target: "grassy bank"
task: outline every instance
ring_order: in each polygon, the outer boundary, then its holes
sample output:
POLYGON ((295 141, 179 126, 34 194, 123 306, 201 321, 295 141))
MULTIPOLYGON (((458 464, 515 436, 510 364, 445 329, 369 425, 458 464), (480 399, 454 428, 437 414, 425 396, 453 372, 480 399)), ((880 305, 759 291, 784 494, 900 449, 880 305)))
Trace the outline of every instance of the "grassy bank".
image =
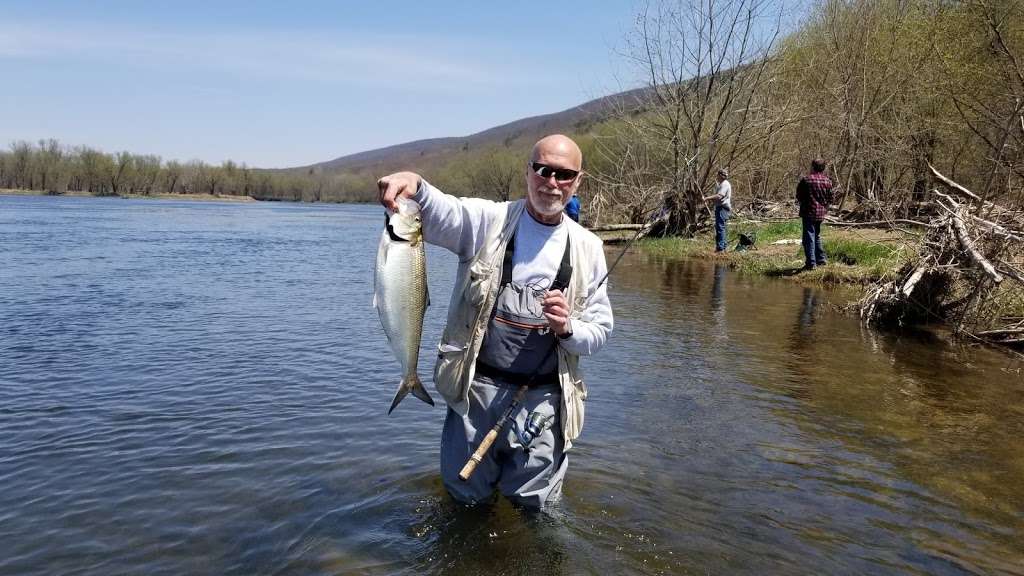
POLYGON ((714 230, 703 233, 692 239, 676 238, 644 239, 640 244, 641 248, 649 253, 672 257, 695 257, 727 262, 730 266, 746 273, 792 278, 802 281, 825 283, 850 283, 863 284, 892 275, 908 259, 914 257, 913 236, 887 230, 868 228, 842 228, 824 225, 822 235, 830 264, 811 271, 801 271, 804 261, 801 243, 801 222, 797 219, 767 223, 740 220, 731 222, 728 228, 729 250, 724 253, 714 253, 714 230), (740 233, 757 236, 754 249, 736 251, 740 233))
MULTIPOLYGON (((171 200, 200 201, 250 202, 257 201, 250 197, 243 196, 212 194, 179 194, 156 193, 148 195, 136 194, 120 194, 116 196, 121 198, 140 199, 171 200)), ((51 194, 42 191, 13 189, 0 189, 0 195, 37 196, 46 196, 51 194)), ((100 197, 88 192, 78 191, 67 191, 59 196, 82 197, 100 197)))

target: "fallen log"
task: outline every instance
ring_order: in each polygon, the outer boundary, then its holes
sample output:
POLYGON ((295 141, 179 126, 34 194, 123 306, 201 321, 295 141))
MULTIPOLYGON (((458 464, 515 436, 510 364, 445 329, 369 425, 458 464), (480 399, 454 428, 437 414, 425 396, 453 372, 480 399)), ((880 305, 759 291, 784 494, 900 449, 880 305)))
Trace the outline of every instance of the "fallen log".
POLYGON ((920 280, 928 269, 928 265, 927 262, 923 262, 916 268, 912 274, 903 285, 901 289, 902 292, 906 298, 910 298, 911 295, 915 286, 920 280))
POLYGON ((956 199, 935 189, 933 193, 940 199, 932 204, 938 206, 951 215, 958 215, 961 205, 956 199), (949 203, 948 207, 943 201, 949 203))
POLYGON ((1024 237, 998 224, 972 214, 971 217, 975 223, 989 232, 1006 239, 1020 242, 1024 242, 1024 237))
POLYGON ((998 336, 1009 335, 1024 334, 1024 328, 1019 328, 1017 329, 1007 329, 991 330, 979 332, 976 332, 975 335, 980 336, 998 336))
MULTIPOLYGON (((920 230, 918 259, 904 264, 894 280, 881 281, 870 288, 860 303, 860 313, 865 322, 881 325, 900 326, 939 319, 949 322, 956 337, 1017 348, 1024 343, 1024 319, 1020 319, 1019 283, 1024 285, 1024 266, 1018 249, 1024 242, 1024 222, 1019 213, 980 198, 969 190, 932 169, 942 187, 935 190, 928 203, 932 208, 923 212, 926 223, 907 222, 920 230)), ((839 227, 845 223, 838 220, 830 223, 839 227)), ((894 219, 880 225, 893 224, 894 219)), ((850 223, 865 226, 869 223, 850 223)))
POLYGON ((845 227, 887 227, 893 224, 905 224, 922 227, 934 227, 937 225, 906 219, 897 219, 866 222, 851 222, 835 220, 827 217, 824 222, 832 226, 845 227))
POLYGON ((952 226, 961 245, 976 265, 980 266, 985 272, 994 282, 998 283, 1002 282, 1003 278, 995 268, 979 251, 969 236, 963 221, 959 216, 953 215, 951 219, 952 226))
POLYGON ((984 202, 983 199, 964 187, 948 178, 939 172, 929 162, 928 166, 935 177, 942 183, 950 189, 959 193, 977 202, 984 202))
POLYGON ((961 185, 955 182, 938 172, 934 167, 928 164, 934 176, 945 186, 949 189, 973 201, 978 203, 992 213, 1009 218, 1015 222, 1020 223, 1021 221, 1019 215, 997 204, 983 199, 961 185))
POLYGON ((1004 274, 1018 281, 1019 282, 1024 283, 1024 274, 1022 274, 1015 269, 1004 262, 1000 261, 1001 267, 999 270, 1004 274))
POLYGON ((615 231, 626 230, 639 230, 645 226, 644 224, 614 224, 610 225, 606 225, 590 227, 589 230, 593 232, 615 231))
POLYGON ((936 204, 948 212, 949 222, 959 243, 964 249, 972 261, 997 283, 1001 282, 1003 277, 996 269, 981 253, 977 248, 974 242, 970 237, 959 211, 959 204, 951 197, 936 190, 935 193, 940 199, 936 204), (952 206, 946 206, 943 201, 947 202, 952 206))

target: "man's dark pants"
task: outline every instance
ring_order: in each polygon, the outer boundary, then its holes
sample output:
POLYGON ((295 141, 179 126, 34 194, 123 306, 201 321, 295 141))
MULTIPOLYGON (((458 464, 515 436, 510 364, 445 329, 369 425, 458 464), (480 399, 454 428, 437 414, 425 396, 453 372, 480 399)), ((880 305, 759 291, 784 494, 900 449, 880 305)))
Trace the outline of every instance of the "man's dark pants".
POLYGON ((726 223, 730 216, 730 209, 722 206, 716 206, 715 213, 716 247, 717 252, 725 251, 727 247, 726 234, 726 223))
POLYGON ((802 243, 805 255, 805 268, 813 268, 817 265, 824 265, 827 261, 827 257, 823 247, 820 235, 822 221, 814 219, 810 217, 802 217, 802 243))

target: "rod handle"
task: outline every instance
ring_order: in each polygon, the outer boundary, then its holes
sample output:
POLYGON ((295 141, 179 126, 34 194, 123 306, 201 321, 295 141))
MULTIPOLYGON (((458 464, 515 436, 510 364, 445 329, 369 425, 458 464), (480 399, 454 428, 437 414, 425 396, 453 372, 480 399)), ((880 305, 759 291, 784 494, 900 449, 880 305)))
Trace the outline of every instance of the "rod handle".
POLYGON ((469 458, 459 474, 459 478, 464 481, 467 481, 495 441, 498 435, 498 425, 490 430, 474 453, 469 458))
POLYGON ((523 384, 516 392, 511 403, 507 409, 484 438, 478 447, 467 461, 459 474, 459 478, 463 481, 467 481, 483 458, 487 453, 510 418, 527 392, 528 386, 523 384))

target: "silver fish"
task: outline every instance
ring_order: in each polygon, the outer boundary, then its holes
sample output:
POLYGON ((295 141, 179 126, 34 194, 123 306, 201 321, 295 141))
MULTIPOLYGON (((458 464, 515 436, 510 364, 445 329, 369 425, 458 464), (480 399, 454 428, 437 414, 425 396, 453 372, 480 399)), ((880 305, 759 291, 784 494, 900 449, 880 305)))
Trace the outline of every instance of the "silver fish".
POLYGON ((418 203, 400 196, 397 200, 399 206, 398 211, 389 217, 378 247, 375 272, 374 304, 394 354, 402 366, 403 376, 388 413, 389 415, 410 391, 418 398, 433 406, 434 402, 424 387, 418 375, 417 369, 424 316, 429 300, 426 278, 426 259, 418 203))

